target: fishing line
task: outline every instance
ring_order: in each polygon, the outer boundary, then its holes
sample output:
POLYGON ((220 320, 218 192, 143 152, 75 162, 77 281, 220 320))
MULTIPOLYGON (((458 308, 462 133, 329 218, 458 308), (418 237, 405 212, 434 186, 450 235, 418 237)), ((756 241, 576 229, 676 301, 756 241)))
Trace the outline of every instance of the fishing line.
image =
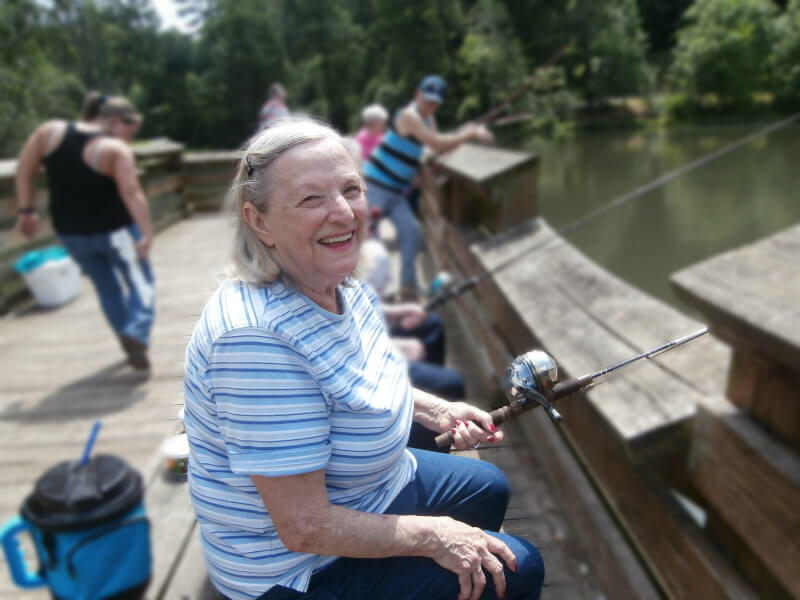
POLYGON ((581 217, 555 230, 555 236, 535 243, 501 262, 494 267, 455 285, 450 286, 448 290, 435 296, 424 306, 429 311, 472 288, 485 278, 500 272, 527 255, 550 244, 556 244, 567 234, 604 215, 688 172, 698 168, 754 140, 790 125, 800 117, 799 112, 736 140, 719 149, 668 172, 654 180, 616 198, 581 217))

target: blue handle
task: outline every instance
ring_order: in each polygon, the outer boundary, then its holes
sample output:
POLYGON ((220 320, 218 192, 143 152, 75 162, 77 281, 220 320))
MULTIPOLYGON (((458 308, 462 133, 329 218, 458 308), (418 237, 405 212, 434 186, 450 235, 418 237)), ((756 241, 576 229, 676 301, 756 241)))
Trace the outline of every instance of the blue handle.
POLYGON ((14 583, 21 588, 34 588, 46 585, 46 581, 36 572, 29 571, 25 560, 25 556, 18 539, 18 533, 30 530, 30 525, 20 517, 16 516, 5 523, 0 529, 0 537, 5 555, 14 583))

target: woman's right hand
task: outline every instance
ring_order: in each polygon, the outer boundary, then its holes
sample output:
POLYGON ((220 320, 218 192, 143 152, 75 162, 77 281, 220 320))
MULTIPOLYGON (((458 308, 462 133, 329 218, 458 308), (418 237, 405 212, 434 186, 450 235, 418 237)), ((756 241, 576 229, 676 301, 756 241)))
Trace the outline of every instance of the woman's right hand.
POLYGON ((476 600, 481 596, 487 581, 484 571, 488 572, 493 578, 498 598, 505 597, 506 584, 503 567, 498 557, 502 558, 512 571, 517 571, 515 555, 504 542, 486 533, 480 529, 448 517, 437 517, 434 534, 438 546, 430 556, 441 566, 453 572, 458 576, 460 588, 459 600, 476 600))

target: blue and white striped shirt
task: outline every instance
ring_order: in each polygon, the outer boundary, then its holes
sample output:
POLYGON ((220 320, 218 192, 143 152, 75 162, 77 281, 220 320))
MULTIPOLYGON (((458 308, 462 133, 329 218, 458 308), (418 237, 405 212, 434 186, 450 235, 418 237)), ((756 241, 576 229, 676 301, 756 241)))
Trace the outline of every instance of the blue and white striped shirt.
POLYGON ((337 288, 344 314, 331 314, 281 281, 262 288, 227 280, 206 304, 187 349, 185 368, 185 424, 190 446, 188 482, 211 579, 222 593, 235 600, 256 598, 277 584, 305 592, 311 574, 333 561, 335 557, 292 552, 283 545, 250 476, 284 476, 324 469, 328 497, 332 503, 360 511, 382 513, 413 478, 417 463, 406 449, 413 413, 412 391, 405 360, 392 348, 374 292, 360 281, 337 288))

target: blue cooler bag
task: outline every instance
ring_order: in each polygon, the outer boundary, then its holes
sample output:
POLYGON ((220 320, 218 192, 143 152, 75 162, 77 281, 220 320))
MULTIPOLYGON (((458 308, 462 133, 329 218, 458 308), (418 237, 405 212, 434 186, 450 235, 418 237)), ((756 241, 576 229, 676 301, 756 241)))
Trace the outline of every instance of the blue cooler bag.
POLYGON ((48 470, 36 483, 34 489, 21 506, 21 515, 6 522, 0 530, 0 537, 12 577, 16 585, 23 588, 49 586, 53 598, 60 600, 117 600, 138 598, 142 596, 149 582, 151 571, 151 557, 148 521, 143 504, 143 484, 141 476, 118 456, 98 454, 85 464, 74 461, 65 461, 48 470), (30 571, 20 548, 18 536, 25 531, 29 532, 34 542, 39 562, 38 572, 30 571))

